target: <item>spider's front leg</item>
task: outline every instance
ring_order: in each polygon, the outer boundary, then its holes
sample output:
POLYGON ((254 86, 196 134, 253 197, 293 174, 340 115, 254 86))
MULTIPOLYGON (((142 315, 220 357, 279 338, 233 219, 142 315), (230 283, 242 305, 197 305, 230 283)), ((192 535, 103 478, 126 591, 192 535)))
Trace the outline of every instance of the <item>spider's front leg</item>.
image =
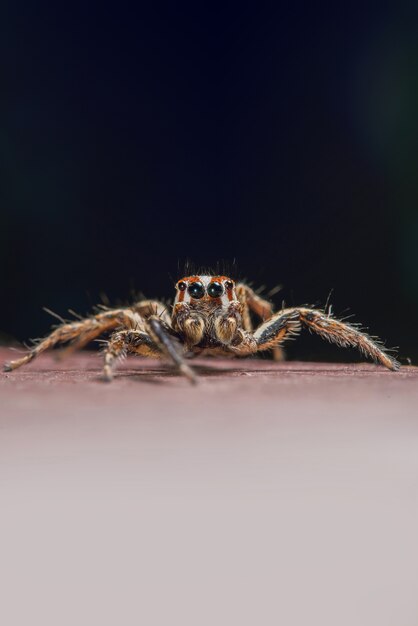
POLYGON ((127 355, 132 354, 147 357, 161 358, 161 356, 167 356, 173 363, 179 371, 183 374, 193 383, 197 382, 196 376, 193 371, 185 362, 173 338, 170 334, 171 328, 157 316, 151 316, 146 322, 147 332, 135 330, 118 331, 111 336, 104 353, 104 362, 103 377, 105 381, 109 382, 113 380, 114 367, 118 359, 127 355))
POLYGON ((253 337, 256 343, 258 351, 269 349, 278 345, 287 339, 299 333, 302 326, 304 326, 324 339, 341 347, 351 347, 356 348, 365 355, 380 363, 389 369, 396 370, 401 366, 398 361, 386 353, 380 343, 351 325, 334 318, 319 310, 300 307, 285 309, 274 315, 254 332, 253 337))
POLYGON ((161 358, 161 353, 157 346, 146 332, 135 330, 125 330, 113 333, 108 342, 104 354, 104 359, 103 378, 107 383, 113 380, 114 367, 117 360, 129 354, 135 354, 139 356, 161 358))
POLYGON ((176 339, 173 336, 173 330, 158 316, 152 316, 146 320, 146 327, 152 339, 161 351, 175 366, 182 374, 186 376, 191 383, 195 384, 197 383, 197 379, 196 375, 192 369, 185 361, 176 343, 176 339))

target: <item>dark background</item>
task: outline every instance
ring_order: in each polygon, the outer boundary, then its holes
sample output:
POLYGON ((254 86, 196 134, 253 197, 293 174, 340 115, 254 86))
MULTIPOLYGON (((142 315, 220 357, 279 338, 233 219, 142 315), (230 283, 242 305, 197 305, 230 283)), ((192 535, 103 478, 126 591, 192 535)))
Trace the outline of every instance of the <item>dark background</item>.
MULTIPOLYGON (((45 334, 52 320, 41 310, 44 305, 65 316, 68 307, 85 314, 105 293, 112 303, 128 300, 135 289, 150 297, 169 297, 187 259, 201 266, 214 266, 221 260, 231 263, 233 276, 271 287, 282 283, 283 291, 274 298, 276 304, 325 304, 330 291, 335 314, 352 314, 392 346, 400 346, 401 360, 418 358, 416 323, 418 310, 418 16, 400 5, 387 9, 370 4, 254 3, 191 6, 155 3, 124 5, 56 3, 47 7, 35 2, 3 7, 0 29, 1 75, 0 122, 0 256, 2 295, 0 330, 5 338, 25 339, 45 334)), ((342 359, 354 357, 311 337, 289 347, 289 357, 342 359)))

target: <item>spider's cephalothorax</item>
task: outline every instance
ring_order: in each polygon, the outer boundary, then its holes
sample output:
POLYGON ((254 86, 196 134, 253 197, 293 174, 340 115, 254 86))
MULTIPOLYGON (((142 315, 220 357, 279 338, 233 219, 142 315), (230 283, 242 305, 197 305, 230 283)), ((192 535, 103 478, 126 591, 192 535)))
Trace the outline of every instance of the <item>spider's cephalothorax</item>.
POLYGON ((172 314, 172 327, 182 338, 189 349, 198 348, 213 348, 233 345, 238 343, 241 337, 240 332, 242 325, 242 305, 238 299, 234 282, 226 276, 217 276, 202 275, 185 277, 179 281, 176 286, 177 291, 172 314))
POLYGON ((228 276, 195 275, 183 278, 177 282, 175 301, 170 313, 166 306, 157 301, 140 301, 129 307, 105 310, 91 317, 62 324, 24 356, 5 365, 5 371, 11 371, 31 361, 44 351, 58 344, 71 343, 67 350, 81 348, 104 333, 110 334, 104 353, 104 379, 111 380, 116 359, 126 354, 156 357, 165 356, 193 382, 197 380, 192 368, 186 363, 185 358, 198 354, 214 354, 228 356, 243 356, 261 351, 272 350, 276 358, 282 358, 281 345, 287 339, 299 333, 303 326, 323 338, 342 347, 355 347, 364 354, 392 370, 399 369, 399 363, 383 349, 380 343, 354 326, 341 321, 322 310, 302 307, 287 308, 274 313, 269 302, 259 296, 245 283, 236 283, 228 276), (252 328, 251 312, 263 321, 256 329, 252 328))

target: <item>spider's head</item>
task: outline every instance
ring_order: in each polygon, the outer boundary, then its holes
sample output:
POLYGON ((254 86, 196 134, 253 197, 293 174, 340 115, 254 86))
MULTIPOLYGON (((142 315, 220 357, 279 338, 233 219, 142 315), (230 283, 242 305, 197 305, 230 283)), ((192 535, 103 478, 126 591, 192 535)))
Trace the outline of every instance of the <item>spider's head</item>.
POLYGON ((237 300, 235 289, 235 284, 229 277, 222 276, 196 275, 183 278, 176 283, 176 292, 175 304, 180 303, 187 303, 196 309, 219 308, 227 308, 230 303, 237 300))
POLYGON ((182 278, 176 285, 177 291, 173 310, 172 323, 174 330, 183 334, 186 345, 204 347, 224 346, 230 344, 234 339, 241 324, 241 305, 237 297, 235 283, 227 276, 194 275, 182 278))

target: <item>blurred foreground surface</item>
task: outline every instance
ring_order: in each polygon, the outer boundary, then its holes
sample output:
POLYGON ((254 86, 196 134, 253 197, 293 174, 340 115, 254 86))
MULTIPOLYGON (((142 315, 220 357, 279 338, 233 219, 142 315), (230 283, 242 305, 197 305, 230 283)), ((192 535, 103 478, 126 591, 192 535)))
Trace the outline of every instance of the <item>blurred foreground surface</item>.
MULTIPOLYGON (((200 361, 201 385, 193 387, 157 362, 131 359, 122 364, 113 384, 100 383, 101 355, 85 353, 58 363, 50 354, 13 373, 0 375, 0 545, 1 625, 97 625, 262 625, 415 626, 418 622, 418 368, 405 367, 395 374, 373 365, 292 363, 276 364, 268 360, 200 361)), ((16 358, 10 350, 2 349, 0 361, 16 358)))

